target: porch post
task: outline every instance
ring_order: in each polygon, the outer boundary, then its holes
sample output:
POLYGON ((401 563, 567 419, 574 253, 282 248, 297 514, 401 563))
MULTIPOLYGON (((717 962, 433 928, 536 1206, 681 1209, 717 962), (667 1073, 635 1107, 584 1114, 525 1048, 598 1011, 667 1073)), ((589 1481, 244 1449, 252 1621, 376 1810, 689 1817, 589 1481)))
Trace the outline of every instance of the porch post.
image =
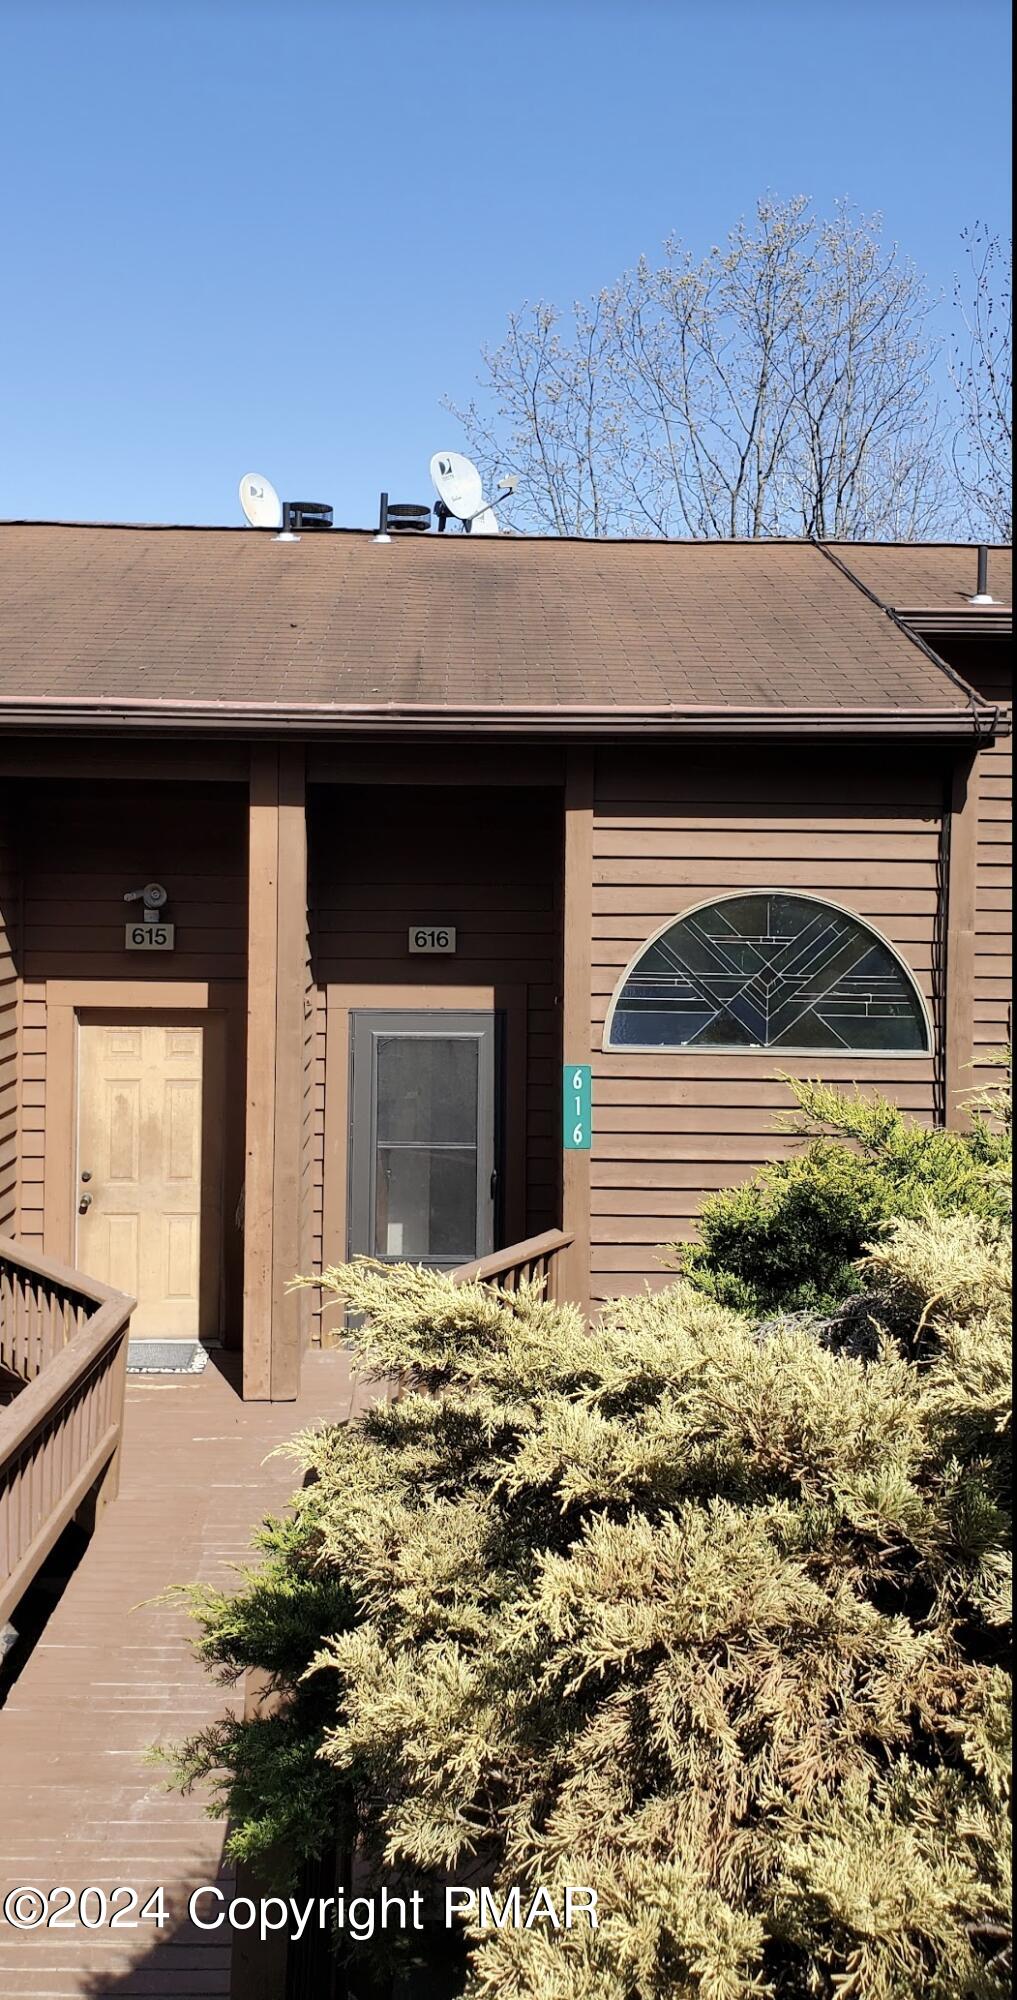
POLYGON ((286 1294, 287 1283, 301 1268, 300 1212, 304 1012, 307 977, 307 887, 304 749, 289 746, 252 749, 249 802, 249 897, 243 1373, 244 1399, 290 1400, 299 1392, 301 1341, 300 1294, 286 1294))
MULTIPOLYGON (((567 753, 564 812, 563 947, 563 1061, 566 1066, 591 1062, 592 907, 594 751, 571 748, 567 753)), ((572 1301, 587 1313, 590 1299, 590 1152, 583 1150, 564 1150, 562 1178, 562 1227, 575 1238, 561 1259, 558 1296, 572 1301)), ((596 1102, 592 1111, 596 1128, 596 1102)))
POLYGON ((942 1010, 943 1038, 944 1121, 948 1129, 969 1129, 970 1119, 962 1094, 977 1087, 971 1068, 974 1057, 975 937, 976 926, 978 803, 976 778, 977 753, 957 761, 946 793, 949 813, 948 872, 946 888, 945 992, 942 1010))

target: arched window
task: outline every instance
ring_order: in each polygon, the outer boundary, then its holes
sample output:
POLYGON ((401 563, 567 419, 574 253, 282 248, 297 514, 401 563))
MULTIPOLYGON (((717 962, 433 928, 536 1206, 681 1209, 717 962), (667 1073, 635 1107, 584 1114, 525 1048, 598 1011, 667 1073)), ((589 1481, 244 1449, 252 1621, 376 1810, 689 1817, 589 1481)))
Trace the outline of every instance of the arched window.
POLYGON ((930 1041, 927 1010, 911 973, 885 939, 848 911, 809 896, 773 891, 731 895, 692 910, 663 929, 640 951, 625 973, 608 1014, 605 1042, 609 1048, 691 1048, 736 1051, 772 1049, 798 1053, 817 1051, 853 1053, 928 1052, 930 1041))

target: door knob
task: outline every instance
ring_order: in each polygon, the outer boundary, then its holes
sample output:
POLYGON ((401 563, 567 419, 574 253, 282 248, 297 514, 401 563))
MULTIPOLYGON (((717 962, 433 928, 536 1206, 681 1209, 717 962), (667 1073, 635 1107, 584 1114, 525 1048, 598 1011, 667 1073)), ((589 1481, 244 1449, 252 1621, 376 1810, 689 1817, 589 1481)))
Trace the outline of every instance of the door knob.
POLYGON ((85 1215, 92 1204, 93 1198, 91 1194, 87 1192, 81 1196, 78 1206, 78 1212, 85 1215))

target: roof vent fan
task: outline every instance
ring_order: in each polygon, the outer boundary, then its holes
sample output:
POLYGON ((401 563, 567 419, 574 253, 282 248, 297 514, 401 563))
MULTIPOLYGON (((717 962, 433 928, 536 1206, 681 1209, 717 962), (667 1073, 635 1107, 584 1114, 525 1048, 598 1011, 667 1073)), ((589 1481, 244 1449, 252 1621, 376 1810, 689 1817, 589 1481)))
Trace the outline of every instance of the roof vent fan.
POLYGON ((428 531, 431 521, 431 507, 415 503, 391 503, 386 492, 380 494, 379 521, 374 540, 382 543, 390 541, 392 533, 419 533, 428 531))
POLYGON ((332 529, 333 524, 333 506, 327 503, 298 501, 283 501, 283 531, 297 533, 332 529))

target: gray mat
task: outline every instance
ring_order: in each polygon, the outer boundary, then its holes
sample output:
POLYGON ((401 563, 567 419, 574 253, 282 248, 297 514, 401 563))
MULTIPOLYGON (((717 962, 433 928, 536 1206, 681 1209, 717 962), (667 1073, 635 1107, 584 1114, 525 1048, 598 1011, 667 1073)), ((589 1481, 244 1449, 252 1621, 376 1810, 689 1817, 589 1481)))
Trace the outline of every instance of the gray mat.
POLYGON ((128 1339, 127 1373, 199 1373, 207 1366, 208 1352, 199 1342, 183 1340, 128 1339))

